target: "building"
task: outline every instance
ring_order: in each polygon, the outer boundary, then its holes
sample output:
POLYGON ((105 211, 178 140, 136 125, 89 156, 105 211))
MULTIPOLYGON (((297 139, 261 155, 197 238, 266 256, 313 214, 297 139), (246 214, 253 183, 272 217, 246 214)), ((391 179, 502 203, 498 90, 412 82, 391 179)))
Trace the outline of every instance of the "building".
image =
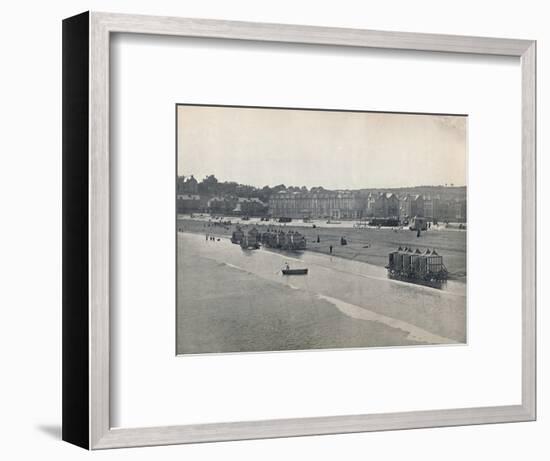
POLYGON ((385 208, 386 215, 382 217, 398 217, 399 215, 399 199, 397 195, 393 193, 387 193, 385 194, 386 198, 386 210, 385 208))
POLYGON ((399 218, 401 222, 404 222, 408 220, 411 216, 411 196, 408 194, 403 194, 399 199, 399 218))
POLYGON ((251 198, 239 197, 232 212, 235 214, 245 216, 265 216, 268 211, 268 206, 258 198, 256 197, 251 198))
POLYGON ((367 200, 366 215, 367 217, 388 218, 395 218, 399 217, 399 199, 396 194, 387 192, 376 192, 374 193, 369 193, 367 200))
POLYGON ((431 220, 437 221, 466 222, 467 219, 466 198, 443 198, 438 195, 434 195, 432 196, 425 196, 423 199, 423 206, 424 212, 423 216, 431 220))
POLYGON ((310 189, 294 187, 272 192, 267 203, 256 197, 239 197, 233 193, 222 193, 212 194, 193 192, 199 190, 199 185, 193 176, 177 178, 177 213, 188 213, 197 212, 221 215, 233 215, 263 217, 269 215, 274 218, 349 219, 379 218, 388 219, 397 219, 405 224, 415 217, 421 217, 431 221, 467 222, 466 187, 449 190, 443 187, 428 186, 409 189, 377 190, 327 190, 321 187, 315 187, 310 189), (415 194, 410 191, 423 192, 415 194))
POLYGON ((410 210, 411 214, 410 217, 423 217, 424 215, 424 199, 422 195, 412 195, 411 198, 410 204, 411 206, 410 210))
POLYGON ((438 215, 438 206, 440 201, 440 197, 436 195, 425 195, 424 198, 424 212, 423 216, 427 218, 432 220, 437 219, 438 215))
POLYGON ((454 211, 455 219, 458 222, 466 222, 467 220, 467 204, 466 200, 455 199, 454 207, 454 211))
POLYGON ((290 191, 284 190, 272 195, 269 201, 269 213, 272 217, 307 218, 357 219, 362 217, 365 211, 366 201, 364 196, 360 192, 344 191, 328 191, 321 188, 315 188, 310 191, 290 191))
POLYGON ((208 199, 207 204, 207 208, 209 213, 216 215, 226 215, 230 214, 235 207, 236 203, 236 199, 229 197, 219 196, 215 196, 208 199))
POLYGON ((178 194, 176 200, 176 205, 177 213, 181 213, 181 214, 194 212, 201 211, 202 207, 202 202, 200 196, 197 194, 192 194, 185 193, 181 194, 178 194))
POLYGON ((398 195, 392 192, 330 191, 319 188, 314 188, 309 191, 282 190, 272 195, 269 201, 269 213, 272 217, 338 219, 385 218, 397 218, 402 222, 406 222, 415 217, 424 217, 430 220, 466 221, 466 198, 441 198, 439 194, 427 195, 406 193, 398 195))
MULTIPOLYGON (((405 222, 409 220, 414 217, 425 217, 425 199, 423 195, 417 194, 402 194, 399 199, 399 212, 398 214, 400 221, 405 222)), ((431 203, 427 206, 431 207, 431 203)))
POLYGON ((177 194, 198 194, 198 182, 192 174, 190 177, 186 177, 182 176, 177 178, 177 194))

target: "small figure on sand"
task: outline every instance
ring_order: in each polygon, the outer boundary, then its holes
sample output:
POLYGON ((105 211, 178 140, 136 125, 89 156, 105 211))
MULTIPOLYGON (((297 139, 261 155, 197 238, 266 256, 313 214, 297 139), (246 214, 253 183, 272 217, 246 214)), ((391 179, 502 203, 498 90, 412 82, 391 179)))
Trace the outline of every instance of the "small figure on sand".
POLYGON ((317 243, 320 243, 320 237, 318 234, 317 239, 317 243))
POLYGON ((285 262, 285 270, 290 270, 290 266, 289 266, 288 262, 285 262))
POLYGON ((421 233, 421 231, 419 227, 417 230, 417 238, 420 237, 421 233))
POLYGON ((332 254, 333 248, 332 244, 331 246, 330 244, 329 249, 330 254, 332 254))

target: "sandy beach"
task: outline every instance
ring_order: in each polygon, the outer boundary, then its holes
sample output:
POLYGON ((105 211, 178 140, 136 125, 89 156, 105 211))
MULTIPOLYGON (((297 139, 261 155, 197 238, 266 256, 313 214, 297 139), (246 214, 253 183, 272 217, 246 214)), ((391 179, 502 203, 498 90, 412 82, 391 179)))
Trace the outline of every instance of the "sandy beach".
MULTIPOLYGON (((313 228, 312 224, 296 223, 282 224, 271 222, 245 222, 239 225, 245 230, 255 227, 260 230, 279 225, 282 229, 298 231, 306 236, 307 242, 307 251, 330 254, 330 246, 332 245, 332 255, 351 260, 359 261, 383 267, 387 264, 388 253, 396 249, 400 246, 411 246, 415 248, 436 250, 442 255, 451 279, 466 282, 467 262, 466 255, 467 235, 466 231, 448 230, 430 230, 422 233, 420 237, 416 237, 416 233, 407 229, 377 228, 369 228, 359 229, 353 228, 350 222, 332 226, 328 225, 313 228), (342 236, 347 240, 347 245, 343 246, 339 243, 342 236), (320 243, 316 243, 319 236, 320 243)), ((214 235, 220 237, 229 237, 236 228, 236 224, 225 226, 208 222, 208 218, 201 220, 178 215, 177 228, 186 232, 214 235)))
POLYGON ((466 339, 466 284, 450 280, 444 290, 436 289, 388 279, 383 267, 346 258, 306 251, 298 254, 280 252, 263 249, 248 251, 230 243, 225 228, 213 242, 198 232, 178 232, 178 246, 177 349, 180 354, 251 351, 318 349, 350 347, 374 347, 464 343, 466 339), (287 261, 294 267, 309 267, 309 274, 304 277, 286 277, 281 274, 281 268, 287 261))

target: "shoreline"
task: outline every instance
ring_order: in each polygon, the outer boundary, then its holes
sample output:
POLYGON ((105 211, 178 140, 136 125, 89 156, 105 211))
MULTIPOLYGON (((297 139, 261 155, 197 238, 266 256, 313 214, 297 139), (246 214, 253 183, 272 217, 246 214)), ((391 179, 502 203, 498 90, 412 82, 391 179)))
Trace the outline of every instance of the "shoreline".
MULTIPOLYGON (((452 232, 430 231, 424 232, 420 238, 416 238, 416 233, 408 230, 380 229, 330 228, 326 227, 320 228, 275 224, 252 223, 239 225, 245 231, 254 227, 260 230, 276 227, 286 230, 298 231, 307 238, 307 247, 306 251, 366 263, 380 267, 386 267, 388 253, 401 245, 435 249, 444 256, 444 261, 449 272, 449 280, 466 284, 466 232, 452 232), (340 237, 345 237, 348 245, 340 245, 340 237), (329 251, 332 244, 332 253, 329 251)), ((190 232, 195 234, 210 235, 217 238, 230 238, 237 224, 225 225, 215 222, 202 221, 185 217, 178 217, 176 226, 178 231, 190 232)))
POLYGON ((183 229, 178 233, 177 333, 179 354, 192 354, 292 350, 334 349, 356 347, 387 347, 429 344, 466 343, 466 285, 454 282, 448 284, 448 289, 438 289, 392 280, 385 276, 386 270, 377 266, 305 251, 296 254, 263 248, 255 251, 242 250, 240 246, 231 243, 226 229, 217 229, 215 242, 209 241, 202 232, 190 232, 183 229), (285 260, 291 263, 310 267, 310 277, 284 277, 280 269, 285 260))

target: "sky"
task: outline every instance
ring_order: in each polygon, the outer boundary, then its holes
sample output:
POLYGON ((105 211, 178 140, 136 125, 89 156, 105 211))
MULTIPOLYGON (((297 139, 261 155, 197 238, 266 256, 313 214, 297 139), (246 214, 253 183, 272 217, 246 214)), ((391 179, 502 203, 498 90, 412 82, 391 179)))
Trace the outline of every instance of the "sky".
POLYGON ((423 185, 467 185, 467 116, 308 110, 190 106, 179 105, 177 113, 177 139, 178 175, 193 175, 199 180, 212 173, 221 181, 232 181, 259 187, 283 184, 287 186, 321 186, 327 189, 348 189, 409 187, 423 185))

